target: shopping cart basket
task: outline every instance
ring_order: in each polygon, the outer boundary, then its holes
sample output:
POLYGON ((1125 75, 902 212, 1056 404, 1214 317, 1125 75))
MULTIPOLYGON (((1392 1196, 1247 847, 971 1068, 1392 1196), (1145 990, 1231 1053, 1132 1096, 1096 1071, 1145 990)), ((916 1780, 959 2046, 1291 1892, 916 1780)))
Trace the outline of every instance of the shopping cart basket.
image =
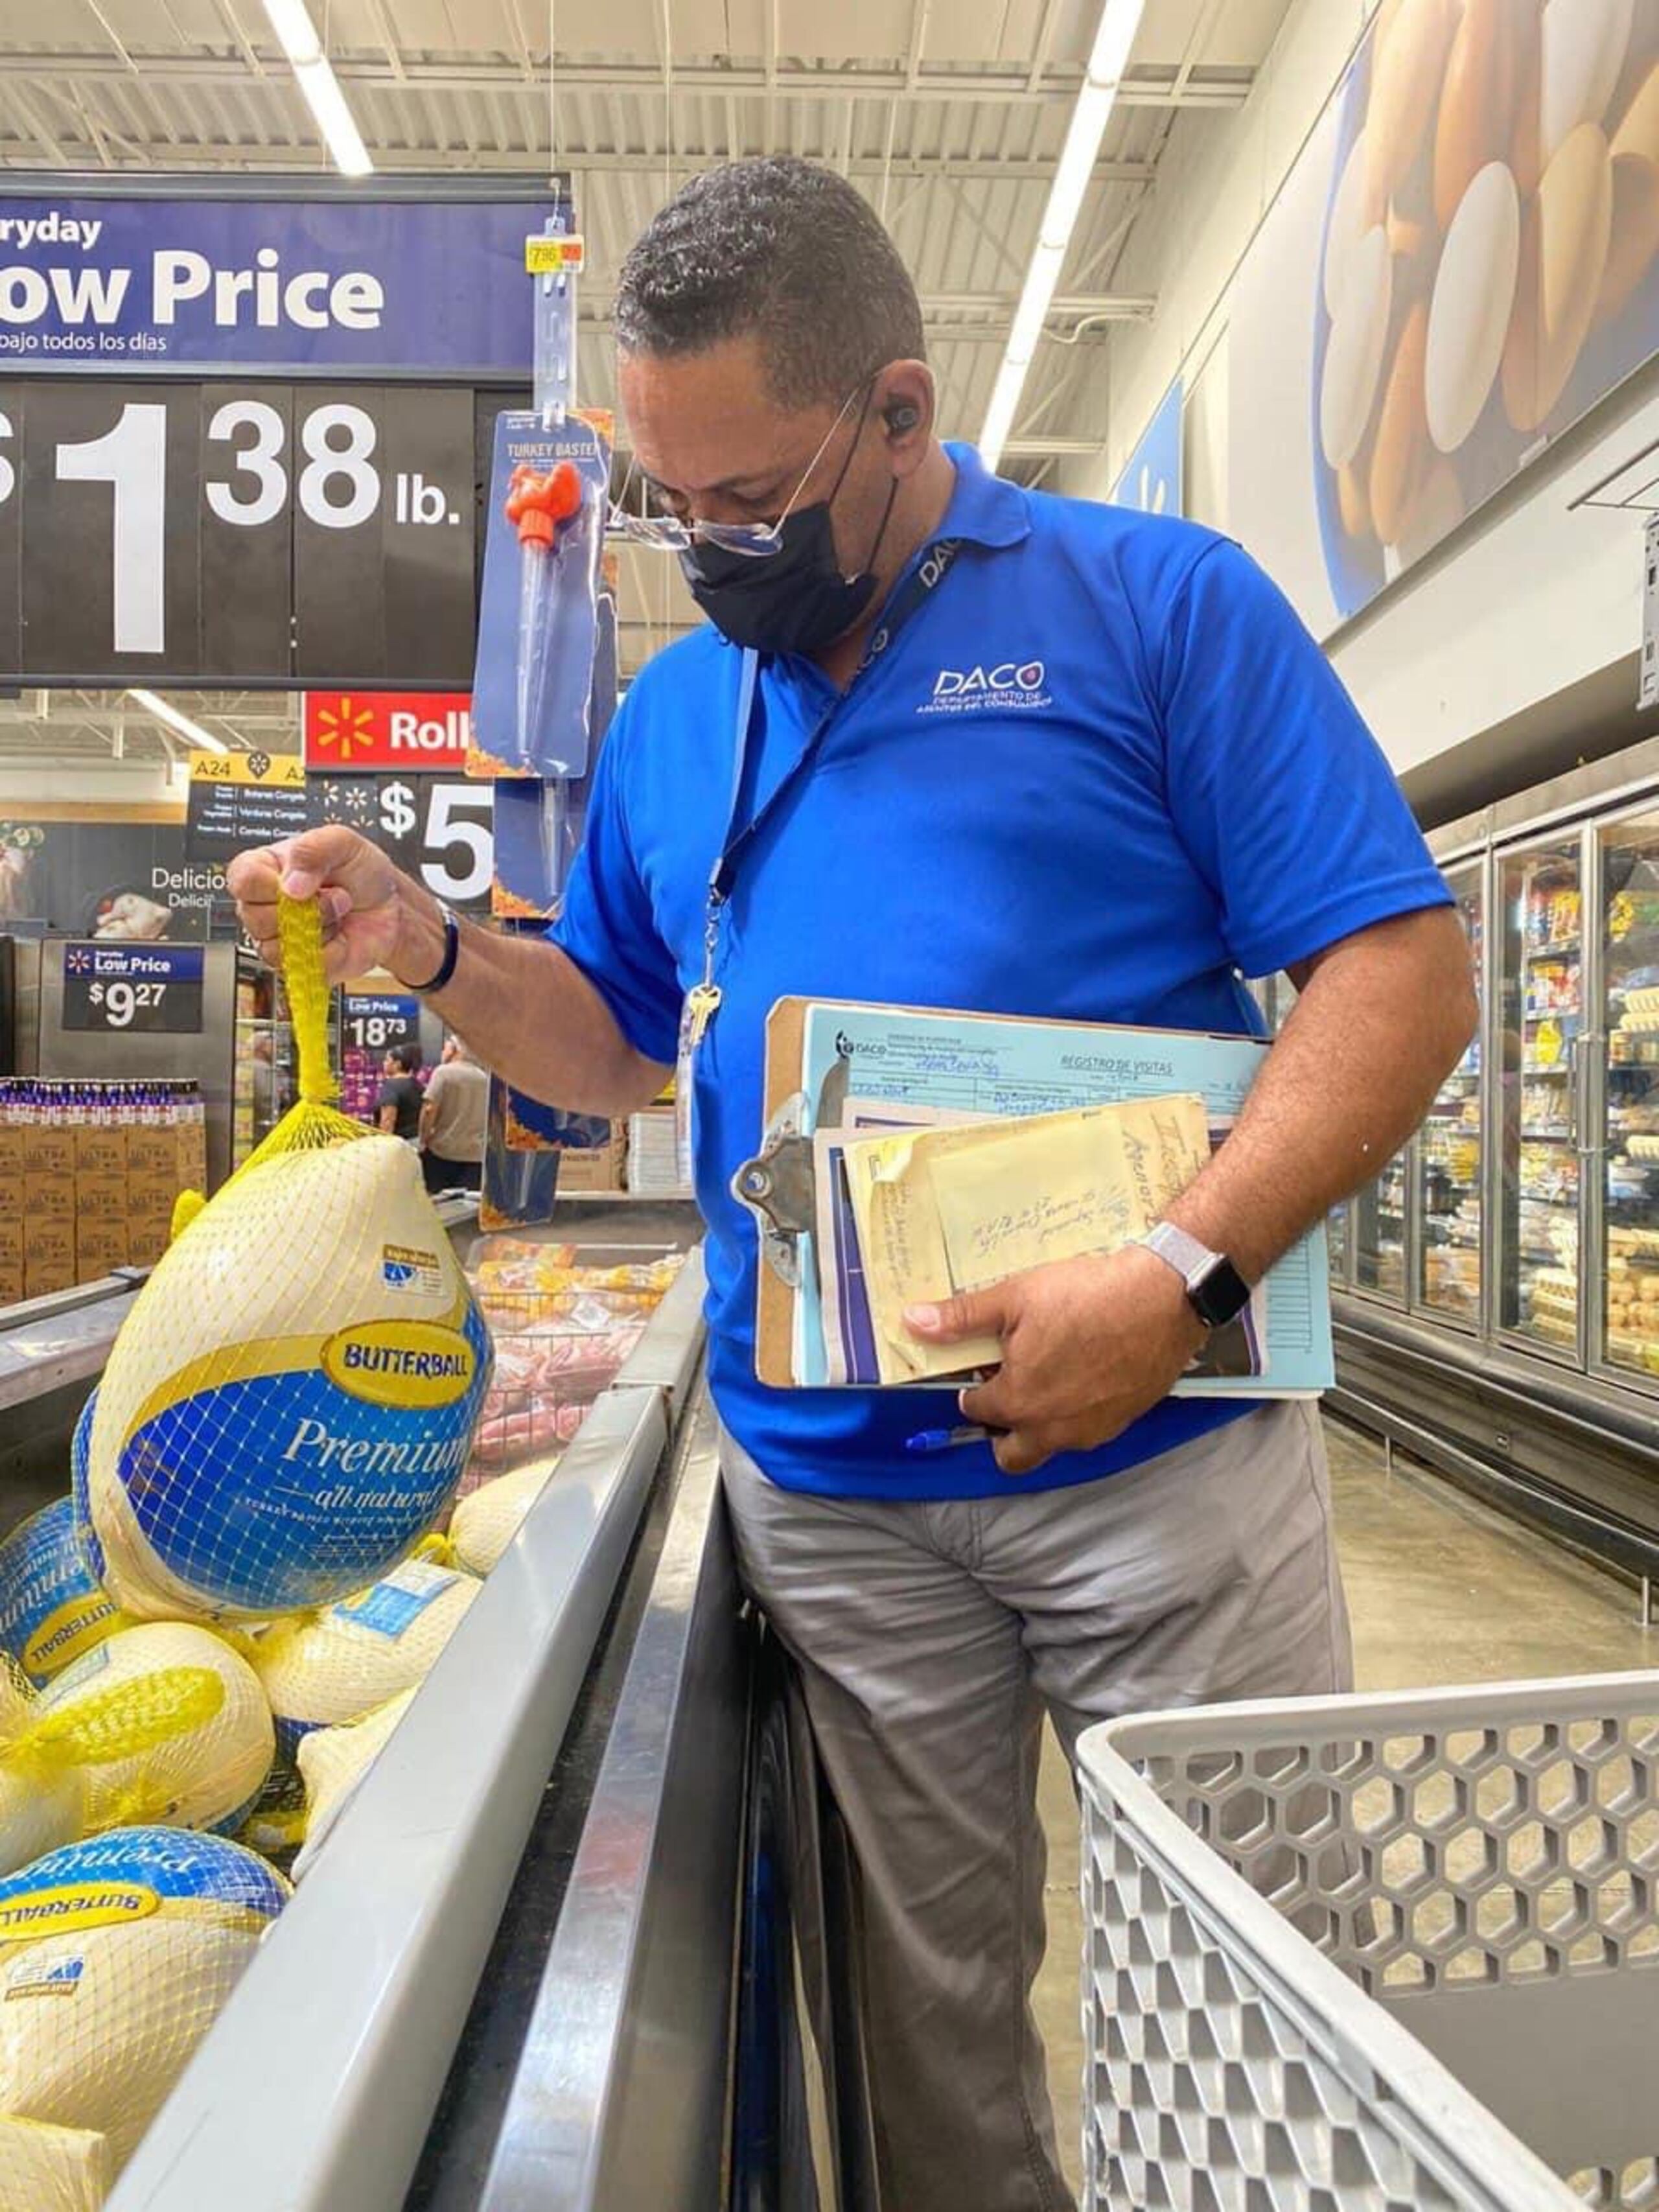
POLYGON ((1567 2212, 1659 2208, 1659 1673, 1212 1707, 1103 1723, 1083 1735, 1086 2206, 1093 2212, 1567 2212))

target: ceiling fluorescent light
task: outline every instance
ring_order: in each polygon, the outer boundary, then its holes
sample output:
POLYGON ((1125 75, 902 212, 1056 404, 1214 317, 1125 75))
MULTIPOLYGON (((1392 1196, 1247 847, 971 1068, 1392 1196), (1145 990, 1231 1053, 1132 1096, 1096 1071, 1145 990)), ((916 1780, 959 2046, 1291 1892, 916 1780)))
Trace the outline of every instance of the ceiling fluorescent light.
POLYGON ((348 177, 370 174, 374 166, 303 0, 264 0, 265 11, 337 168, 348 177))
POLYGON ((201 749, 222 756, 230 754, 231 747, 155 693, 144 689, 129 688, 127 696, 201 749))
POLYGON ((1103 0, 1084 81, 1077 95, 1002 362, 978 441, 986 466, 995 471, 1012 429, 1026 373, 1041 335, 1146 0, 1103 0))
POLYGON ((1005 361, 1000 369, 978 442, 988 465, 994 466, 994 454, 999 459, 1012 430, 1014 414, 1023 390, 1026 368, 1024 362, 1005 361))

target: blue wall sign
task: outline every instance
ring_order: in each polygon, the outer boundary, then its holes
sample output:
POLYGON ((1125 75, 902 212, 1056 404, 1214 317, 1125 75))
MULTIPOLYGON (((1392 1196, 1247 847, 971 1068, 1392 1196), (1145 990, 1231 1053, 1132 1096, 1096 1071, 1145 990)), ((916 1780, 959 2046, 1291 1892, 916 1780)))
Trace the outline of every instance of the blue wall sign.
POLYGON ((262 183, 261 194, 159 197, 50 191, 33 179, 27 191, 0 191, 0 371, 264 371, 372 377, 407 375, 518 380, 530 371, 532 316, 523 244, 561 204, 557 191, 515 183, 507 197, 429 190, 427 197, 303 195, 262 183))
POLYGON ((1109 495, 1109 501, 1147 513, 1178 516, 1183 513, 1182 444, 1182 385, 1177 378, 1165 395, 1109 495))

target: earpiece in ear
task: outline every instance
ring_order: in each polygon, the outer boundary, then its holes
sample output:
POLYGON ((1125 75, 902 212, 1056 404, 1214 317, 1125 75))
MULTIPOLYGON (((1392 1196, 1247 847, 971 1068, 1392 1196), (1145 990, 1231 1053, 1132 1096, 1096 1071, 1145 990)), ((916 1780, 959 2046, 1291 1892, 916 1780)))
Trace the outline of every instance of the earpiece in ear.
POLYGON ((902 434, 916 428, 921 420, 921 411, 915 404, 908 403, 897 403, 884 410, 884 417, 890 433, 896 435, 902 434))

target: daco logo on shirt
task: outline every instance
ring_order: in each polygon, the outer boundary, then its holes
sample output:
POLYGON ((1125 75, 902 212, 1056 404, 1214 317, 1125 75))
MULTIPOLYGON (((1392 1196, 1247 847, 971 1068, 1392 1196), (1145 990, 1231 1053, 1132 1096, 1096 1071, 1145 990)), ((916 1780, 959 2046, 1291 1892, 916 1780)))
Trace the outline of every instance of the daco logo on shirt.
POLYGON ((916 708, 920 714, 957 713, 983 708, 1040 708, 1052 704, 1052 696, 1046 688, 1046 666, 1041 659, 1021 661, 1010 659, 988 665, 979 665, 968 669, 941 669, 937 672, 930 696, 916 708))

